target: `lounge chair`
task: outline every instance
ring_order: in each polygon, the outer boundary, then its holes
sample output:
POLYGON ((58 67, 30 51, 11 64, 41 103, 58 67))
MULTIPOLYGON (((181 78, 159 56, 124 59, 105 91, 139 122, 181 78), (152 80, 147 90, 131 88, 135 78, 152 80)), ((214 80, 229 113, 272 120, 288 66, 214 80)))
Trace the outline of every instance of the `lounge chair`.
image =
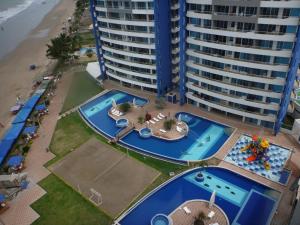
POLYGON ((162 129, 160 129, 160 132, 164 133, 168 132, 162 129))
POLYGON ((210 211, 208 214, 208 218, 211 219, 212 219, 215 214, 215 212, 214 211, 210 211))
POLYGON ((148 121, 145 122, 149 125, 151 123, 148 121))
POLYGON ((155 124, 155 122, 153 120, 149 120, 150 123, 155 124))
POLYGON ((163 118, 167 117, 161 113, 159 113, 159 116, 163 118))
POLYGON ((116 109, 114 107, 111 111, 112 113, 116 112, 116 109))
POLYGON ((155 116, 153 119, 154 120, 157 122, 159 122, 159 118, 158 120, 155 116))
POLYGON ((189 208, 185 206, 184 208, 183 206, 183 210, 184 210, 186 214, 191 214, 191 210, 189 208))
POLYGON ((181 127, 177 126, 176 125, 176 129, 180 134, 183 130, 181 127))
POLYGON ((183 123, 181 122, 176 123, 179 125, 180 125, 183 123))
POLYGON ((157 114, 157 118, 161 120, 162 119, 164 119, 158 115, 157 114))

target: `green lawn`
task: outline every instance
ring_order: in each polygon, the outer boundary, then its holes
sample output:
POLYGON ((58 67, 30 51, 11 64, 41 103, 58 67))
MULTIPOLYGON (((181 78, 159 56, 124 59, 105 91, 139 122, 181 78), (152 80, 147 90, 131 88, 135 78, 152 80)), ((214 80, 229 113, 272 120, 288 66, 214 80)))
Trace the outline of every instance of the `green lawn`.
POLYGON ((40 199, 36 202, 32 204, 32 208, 38 212, 40 216, 38 220, 33 223, 33 225, 77 225, 111 225, 111 218, 102 212, 88 201, 58 178, 54 175, 50 175, 38 184, 48 192, 40 199))
POLYGON ((79 33, 79 35, 81 39, 80 41, 81 45, 85 45, 94 46, 95 44, 95 40, 94 36, 92 32, 87 32, 83 33, 79 33))
POLYGON ((79 105, 90 98, 104 90, 97 83, 94 79, 92 79, 88 73, 84 71, 85 72, 78 72, 74 73, 72 82, 68 93, 61 112, 65 112, 79 105))
MULTIPOLYGON (((107 143, 107 140, 103 137, 97 134, 89 127, 86 124, 81 118, 77 112, 75 112, 59 120, 50 145, 50 150, 57 156, 46 165, 49 165, 63 157, 70 152, 84 143, 89 139, 94 136, 101 141, 107 143)), ((156 169, 164 174, 168 174, 170 172, 175 172, 184 170, 186 167, 148 157, 129 150, 129 155, 134 158, 156 169)), ((126 152, 126 149, 118 145, 114 145, 115 149, 120 150, 118 151, 126 152)))

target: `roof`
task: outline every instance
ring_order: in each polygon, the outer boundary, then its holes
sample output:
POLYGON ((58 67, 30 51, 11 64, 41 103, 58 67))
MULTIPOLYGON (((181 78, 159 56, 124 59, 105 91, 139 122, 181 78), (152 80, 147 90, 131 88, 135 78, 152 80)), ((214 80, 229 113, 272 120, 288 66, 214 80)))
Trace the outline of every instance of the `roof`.
POLYGON ((100 67, 98 62, 91 62, 93 63, 88 63, 87 68, 86 66, 86 71, 95 79, 99 78, 101 75, 100 67))

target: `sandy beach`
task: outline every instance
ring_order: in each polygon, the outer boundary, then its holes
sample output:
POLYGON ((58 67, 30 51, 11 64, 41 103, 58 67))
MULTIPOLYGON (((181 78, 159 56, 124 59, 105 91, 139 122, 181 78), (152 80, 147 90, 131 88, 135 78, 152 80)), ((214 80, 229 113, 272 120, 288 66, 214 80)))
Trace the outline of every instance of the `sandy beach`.
POLYGON ((33 81, 47 71, 53 62, 46 57, 46 44, 49 43, 50 39, 59 34, 63 25, 67 18, 73 14, 75 7, 75 0, 61 0, 61 2, 56 5, 51 12, 47 14, 39 25, 35 29, 31 31, 28 37, 18 45, 16 49, 5 57, 0 62, 0 123, 4 125, 4 128, 0 126, 0 134, 1 136, 9 125, 9 123, 13 118, 8 110, 15 104, 17 95, 21 96, 22 101, 28 97, 32 90, 33 81), (35 64, 39 67, 33 71, 29 71, 29 64, 35 64))

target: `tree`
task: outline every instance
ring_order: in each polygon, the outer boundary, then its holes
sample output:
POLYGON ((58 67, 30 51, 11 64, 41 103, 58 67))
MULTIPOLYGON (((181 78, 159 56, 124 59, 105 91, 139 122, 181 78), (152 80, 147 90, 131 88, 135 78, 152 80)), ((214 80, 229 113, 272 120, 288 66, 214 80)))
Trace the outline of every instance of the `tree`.
POLYGON ((119 106, 119 110, 124 113, 128 112, 130 110, 131 106, 130 104, 126 102, 127 103, 124 103, 119 106))
POLYGON ((87 49, 86 54, 90 59, 92 57, 94 53, 92 49, 87 49))
POLYGON ((48 49, 47 50, 46 56, 49 58, 54 59, 56 59, 62 62, 64 62, 70 58, 71 46, 71 38, 65 34, 63 33, 57 37, 53 39, 51 39, 51 43, 49 44, 47 44, 48 49))

